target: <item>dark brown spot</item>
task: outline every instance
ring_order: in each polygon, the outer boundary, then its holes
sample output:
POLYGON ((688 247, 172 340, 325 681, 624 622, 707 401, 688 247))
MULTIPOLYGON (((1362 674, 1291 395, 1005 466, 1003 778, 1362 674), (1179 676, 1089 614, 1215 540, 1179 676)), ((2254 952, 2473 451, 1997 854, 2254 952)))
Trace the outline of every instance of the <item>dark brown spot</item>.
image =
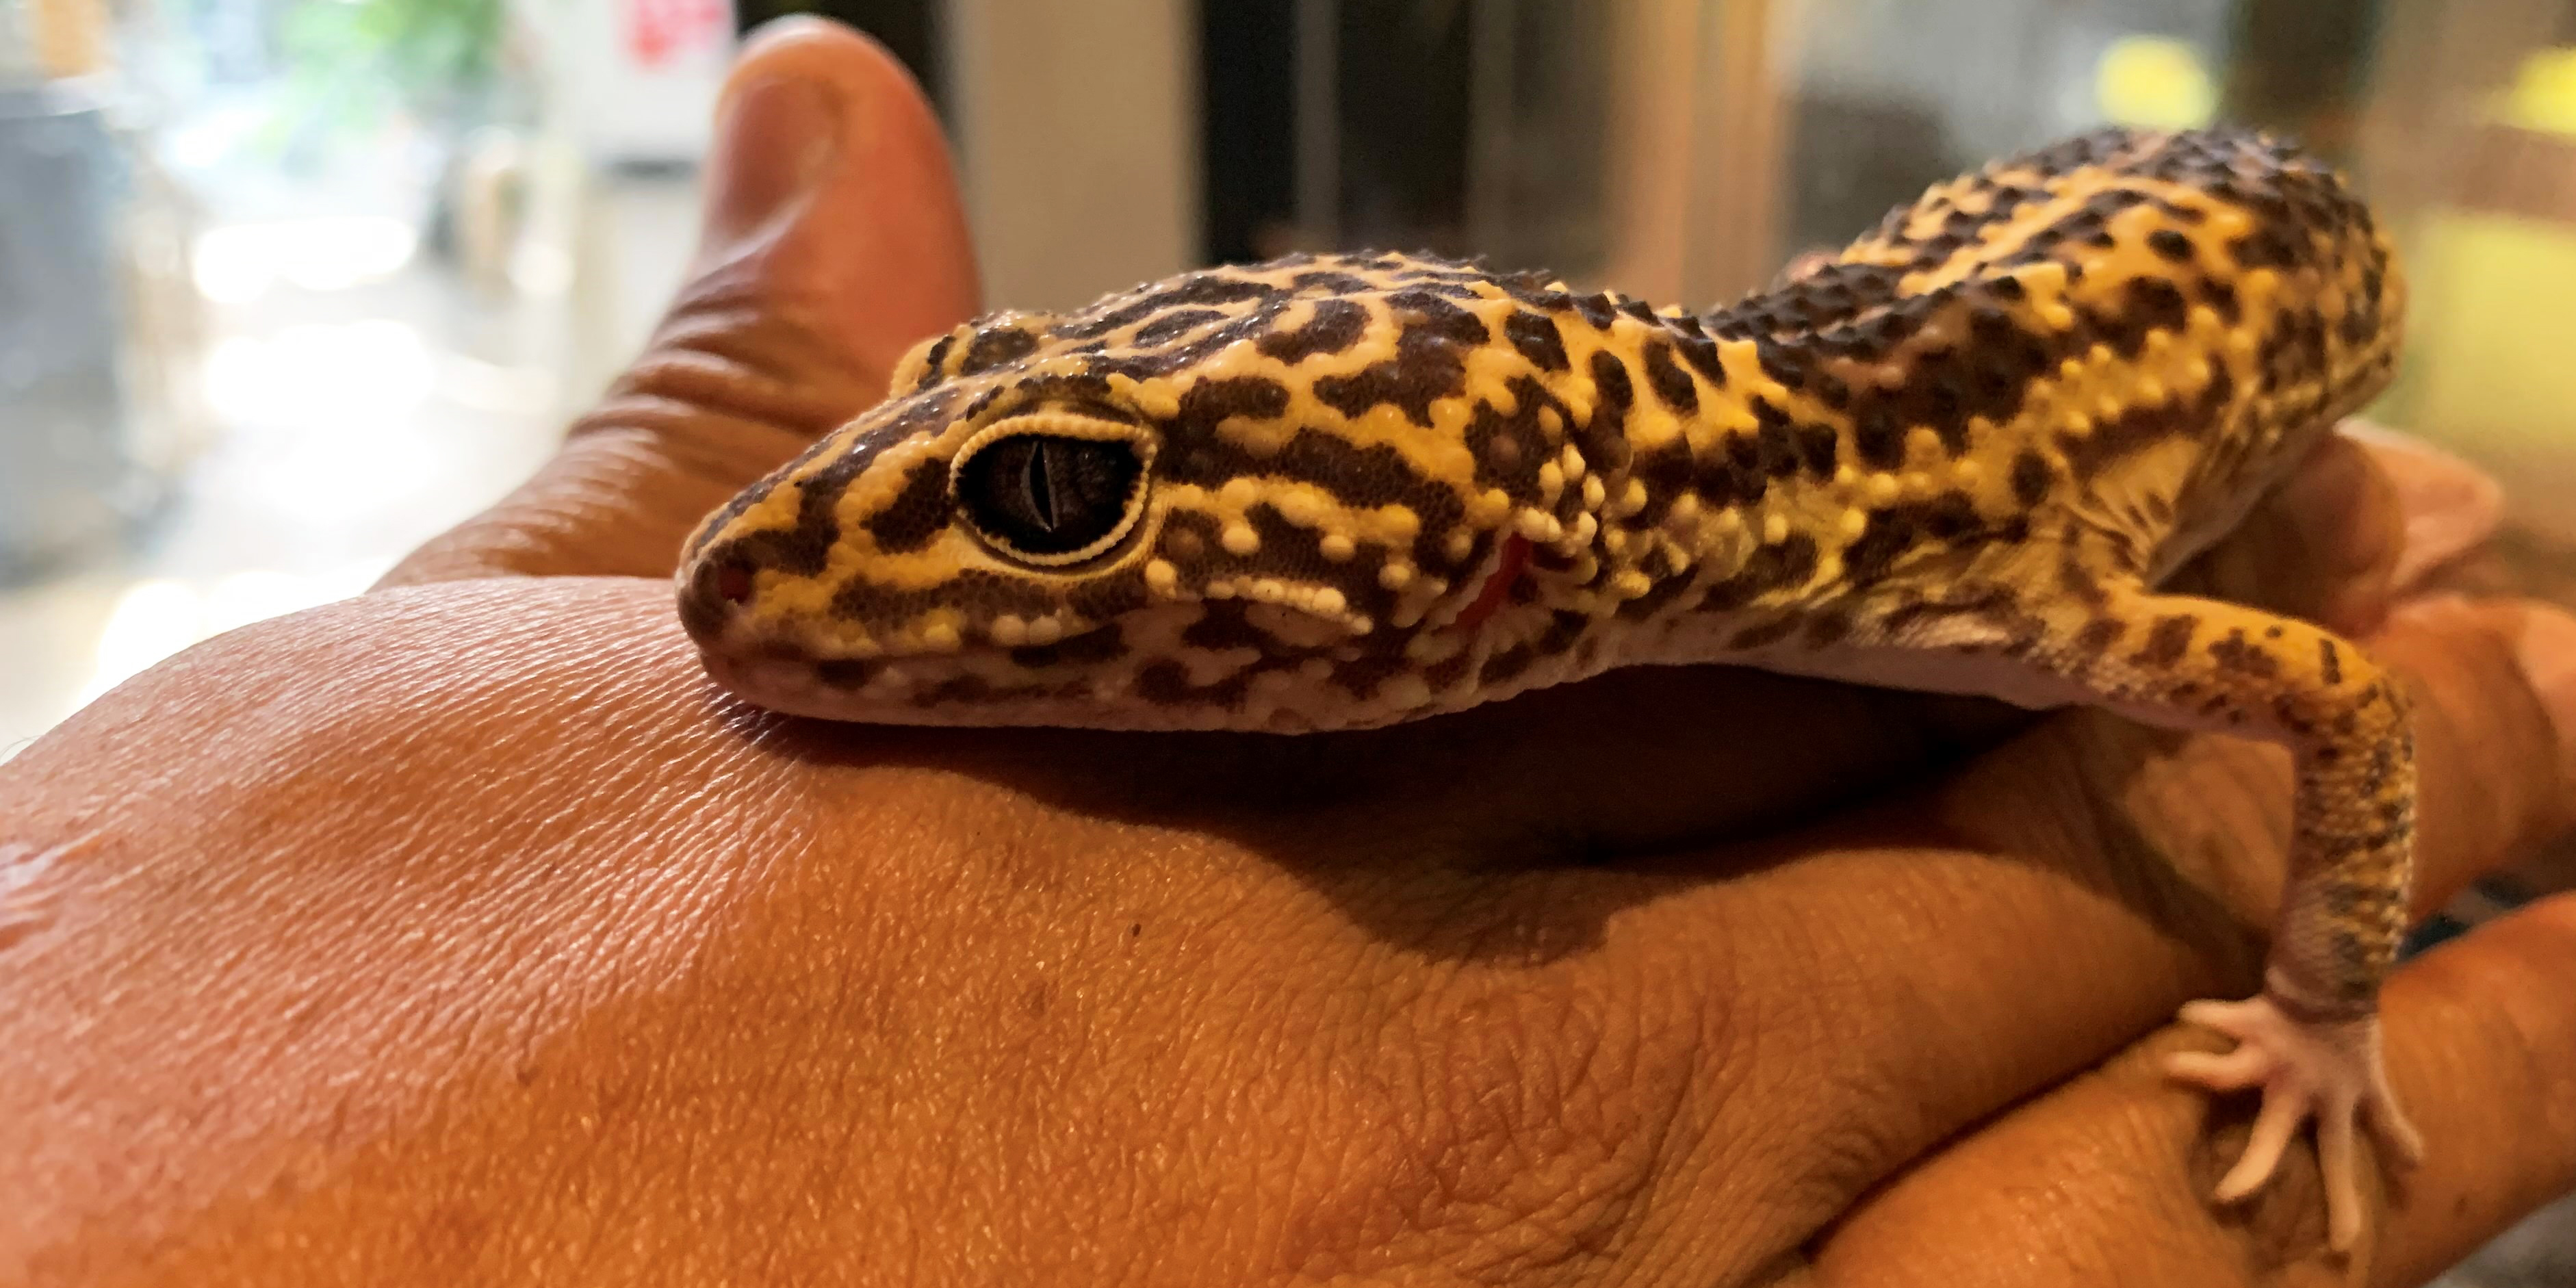
POLYGON ((1077 340, 1097 338, 1180 305, 1218 305, 1258 300, 1284 303, 1286 296, 1278 287, 1226 275, 1221 269, 1187 275, 1170 286, 1119 306, 1071 317, 1053 329, 1058 337, 1077 340))
POLYGON ((1582 613, 1559 610, 1551 613, 1547 629, 1531 644, 1541 655, 1552 656, 1569 651, 1587 632, 1593 620, 1582 613))
POLYGON ((901 553, 923 549, 947 525, 952 508, 948 492, 948 461, 925 460, 914 466, 900 491, 884 508, 867 518, 862 525, 873 537, 882 552, 901 553))
POLYGON ((1760 501, 1769 490, 1759 441, 1750 435, 1736 434, 1728 435, 1717 450, 1693 461, 1689 484, 1707 506, 1716 509, 1740 508, 1760 501))
POLYGON ((1551 615, 1549 627, 1534 640, 1513 646, 1490 657, 1479 673, 1480 682, 1490 685, 1517 677, 1542 658, 1561 654, 1572 648, 1586 633, 1591 620, 1583 614, 1559 611, 1551 615))
POLYGON ((1543 274, 1523 274, 1499 279, 1495 281, 1511 298, 1530 307, 1551 312, 1559 312, 1572 308, 1572 296, 1565 291, 1549 287, 1543 274))
POLYGON ((1631 476, 1645 487, 1646 506, 1629 521, 1638 528, 1650 528, 1659 524, 1679 497, 1694 486, 1696 466, 1684 443, 1674 442, 1633 460, 1631 476))
POLYGON ((1906 429, 1885 407, 1872 407, 1855 418, 1855 440, 1857 449, 1863 460, 1873 467, 1882 470, 1894 470, 1905 464, 1906 429))
POLYGON ((944 365, 946 359, 956 342, 956 334, 951 332, 933 343, 925 356, 923 369, 914 386, 915 391, 927 390, 945 378, 944 365))
POLYGON ((1466 443, 1476 463, 1476 480, 1481 487, 1500 487, 1522 504, 1538 503, 1538 469, 1553 456, 1540 418, 1551 408, 1562 418, 1566 408, 1535 380, 1524 375, 1510 383, 1514 411, 1506 416, 1491 403, 1480 401, 1465 430, 1466 443))
POLYGON ((1714 340, 1702 335, 1676 337, 1675 343, 1684 360, 1714 387, 1723 388, 1727 382, 1727 377, 1714 340))
POLYGON ((1690 584, 1690 578, 1679 571, 1666 567, 1650 566, 1646 571, 1651 580, 1648 590, 1643 594, 1620 603, 1616 614, 1625 620, 1642 620, 1652 616, 1674 601, 1690 584))
POLYGON ((1319 292, 1337 294, 1359 294, 1372 290, 1374 285, 1366 279, 1349 273, 1326 270, 1315 270, 1297 274, 1290 281, 1290 288, 1304 295, 1319 292))
POLYGON ((2240 320, 2241 308, 2232 283, 2214 276, 2205 280, 2201 286, 2201 296, 2223 320, 2231 324, 2240 320))
POLYGON ((2220 668, 2262 678, 2276 677, 2279 672, 2278 661, 2260 645, 2248 640, 2241 628, 2231 630, 2225 637, 2211 642, 2206 649, 2220 668))
POLYGON ((814 664, 813 671, 816 679, 825 685, 843 689, 861 689, 883 669, 885 662, 881 659, 828 659, 814 664))
POLYGON ((2172 229, 2157 229, 2148 235, 2147 244, 2157 255, 2171 262, 2182 263, 2190 261, 2193 254, 2192 242, 2187 235, 2172 229))
POLYGON ((2127 310, 2139 324, 2153 329, 2176 330, 2183 326, 2187 317, 2188 305, 2181 291, 2171 282, 2161 278, 2137 278, 2129 284, 2127 310))
POLYGON ((1783 479, 1797 473, 1801 465, 1791 422, 1785 413, 1763 400, 1755 399, 1754 409, 1759 422, 1754 440, 1759 455, 1760 469, 1771 478, 1783 479))
POLYGON ((2090 620, 2075 633, 2074 642, 2076 648, 2087 655, 2099 655, 2105 653, 2125 632, 2125 624, 2116 618, 2103 617, 2090 620))
POLYGON ((2240 266, 2246 269, 2296 267, 2302 258, 2302 238, 2284 229, 2267 226, 2229 244, 2229 249, 2240 266))
POLYGON ((1831 426, 1815 423, 1805 423, 1796 427, 1798 456, 1808 472, 1818 479, 1830 478, 1836 471, 1837 463, 1838 436, 1831 426))
POLYGON ((2047 495, 2052 473, 2044 457, 2037 450, 2025 448, 2016 455, 2010 474, 2010 485, 2017 502, 2026 508, 2035 506, 2047 495))
POLYGON ((1557 372, 1568 370, 1570 365, 1559 328, 1551 318, 1539 313, 1516 311, 1505 320, 1505 336, 1522 356, 1542 371, 1557 372))
POLYGON ((1054 592, 1043 586, 972 568, 926 587, 900 588, 855 578, 845 583, 834 593, 830 610, 834 616, 856 620, 900 619, 915 616, 931 608, 968 605, 980 613, 1012 613, 1026 617, 1038 616, 1062 607, 1054 592))
POLYGON ((2058 571, 2060 586, 2070 598, 2091 608, 2099 609, 2107 604, 2109 597, 2102 589, 2090 568, 2076 550, 2069 548, 2061 559, 2058 571))
POLYGON ((1872 511, 1863 530, 1844 551, 1845 574, 1854 585, 1867 585, 1882 580, 1897 558, 1925 535, 1910 506, 1872 511))
POLYGON ((1760 545, 1735 574, 1711 584, 1702 598, 1701 609, 1711 611, 1729 611, 1744 606, 1765 593, 1802 586, 1815 574, 1819 554, 1815 542, 1805 534, 1792 533, 1782 543, 1760 545))
POLYGON ((1184 371, 1232 345, 1252 341, 1270 333, 1277 319, 1287 308, 1292 297, 1274 292, 1249 312, 1204 331, 1186 342, 1159 349, 1140 347, 1104 351, 1090 356, 1089 375, 1096 380, 1120 373, 1141 380, 1184 371))
POLYGON ((2201 620, 2193 614, 2176 614, 2159 618, 2150 629, 2147 639, 2133 660, 2141 665, 2157 668, 2169 668, 2181 661, 2201 620))
POLYGON ((1411 662, 1399 653, 1386 652, 1372 654, 1339 663, 1330 674, 1331 681, 1359 699, 1366 700, 1375 694, 1387 678, 1411 668, 1411 662))
POLYGON ((1352 419, 1381 404, 1397 406, 1417 425, 1431 426, 1430 404, 1464 392, 1464 352, 1490 341, 1490 334, 1481 318, 1424 287, 1389 294, 1387 304, 1407 319, 1396 341, 1396 356, 1349 375, 1324 377, 1314 384, 1315 397, 1352 419))
POLYGON ((1623 413, 1634 404, 1634 385, 1626 365, 1609 350, 1595 350, 1590 360, 1589 368, 1602 404, 1623 413))
POLYGON ((1364 306, 1347 300, 1327 299, 1316 302, 1312 315, 1306 323, 1294 329, 1264 335, 1256 341, 1256 349, 1266 356, 1291 365, 1313 356, 1341 353, 1356 343, 1365 331, 1368 314, 1364 306))
POLYGON ((1514 679, 1527 670, 1535 661, 1537 654, 1524 643, 1491 655, 1480 670, 1478 677, 1480 683, 1488 686, 1514 679))
POLYGON ((1699 402, 1696 384, 1690 375, 1679 367, 1673 359, 1673 346, 1664 339, 1652 339, 1644 347, 1644 361, 1649 386, 1666 406, 1677 414, 1687 416, 1698 411, 1699 402))
POLYGON ((1134 343, 1147 346, 1159 345, 1202 327, 1225 320, 1227 315, 1217 310, 1201 308, 1185 308, 1166 313, 1138 329, 1132 337, 1134 343))
POLYGON ((2088 435, 2060 435, 2059 443, 2076 478, 2089 479, 2104 467, 2174 436, 2212 428, 2233 397, 2233 379, 2223 366, 2216 366, 2208 386, 2187 403, 2174 400, 2133 408, 2111 421, 2096 424, 2088 435))
POLYGON ((1212 436, 1220 423, 1233 418, 1264 420, 1279 417, 1289 404, 1287 388, 1268 378, 1245 376, 1198 382, 1182 395, 1175 424, 1193 434, 1212 436))
POLYGON ((1466 650, 1461 651, 1427 668, 1423 677, 1427 685, 1436 693, 1444 693, 1455 687, 1464 677, 1472 657, 1466 650))

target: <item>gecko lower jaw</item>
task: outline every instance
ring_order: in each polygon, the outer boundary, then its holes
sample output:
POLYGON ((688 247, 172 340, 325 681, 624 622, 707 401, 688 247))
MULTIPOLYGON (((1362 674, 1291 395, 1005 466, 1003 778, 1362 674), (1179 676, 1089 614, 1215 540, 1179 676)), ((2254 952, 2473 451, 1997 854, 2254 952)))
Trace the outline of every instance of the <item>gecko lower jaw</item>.
POLYGON ((740 657, 701 648, 700 660, 707 675, 728 693, 755 706, 787 714, 826 719, 865 718, 856 712, 851 691, 826 684, 817 665, 800 659, 780 657, 740 657))
POLYGON ((958 655, 921 655, 863 660, 821 660, 777 650, 744 653, 700 645, 700 660, 710 679, 737 699, 772 712, 834 721, 892 725, 973 726, 1031 723, 1093 723, 1082 718, 1085 709, 1098 710, 1100 694, 1091 702, 996 692, 958 663, 958 655), (961 686, 984 697, 984 701, 959 701, 961 686))

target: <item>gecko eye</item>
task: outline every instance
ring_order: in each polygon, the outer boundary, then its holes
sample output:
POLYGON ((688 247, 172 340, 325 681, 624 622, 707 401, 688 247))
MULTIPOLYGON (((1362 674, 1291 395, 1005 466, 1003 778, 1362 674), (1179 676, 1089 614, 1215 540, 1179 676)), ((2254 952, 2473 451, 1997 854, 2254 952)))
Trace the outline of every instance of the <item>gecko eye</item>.
POLYGON ((1090 558, 1111 546, 1131 528, 1143 507, 1145 460, 1137 441, 1127 436, 1098 437, 1022 432, 997 434, 971 446, 955 468, 952 485, 961 508, 982 537, 1005 554, 1034 565, 1061 565, 1090 558))

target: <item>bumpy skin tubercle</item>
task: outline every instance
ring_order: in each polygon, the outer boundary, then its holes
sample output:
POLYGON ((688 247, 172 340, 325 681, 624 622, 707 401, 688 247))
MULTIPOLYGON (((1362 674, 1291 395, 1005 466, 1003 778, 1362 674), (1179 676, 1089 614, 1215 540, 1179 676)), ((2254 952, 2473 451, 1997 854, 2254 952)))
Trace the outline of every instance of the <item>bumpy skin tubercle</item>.
POLYGON ((2354 646, 2311 624, 2155 587, 2240 518, 2333 423, 2385 385, 2397 348, 2403 289, 2385 237, 2330 171, 2259 135, 2102 131, 1941 184, 1832 259, 1726 309, 1696 313, 1424 257, 1359 253, 1214 269, 1139 287, 1069 315, 997 314, 920 345, 898 371, 891 397, 710 517, 689 543, 679 577, 681 615, 716 678, 748 700, 786 712, 875 722, 1303 732, 1418 719, 1632 664, 1729 663, 2049 706, 2102 705, 2159 726, 2230 731, 2285 743, 2297 758, 2296 850, 2264 994, 2190 1011, 2239 1041, 2230 1055, 2178 1060, 2174 1073, 2217 1089, 2261 1085, 2266 1109, 2227 1195, 2257 1189, 2300 1120, 2319 1121, 2336 1247, 2362 1228, 2352 1124, 2367 1117, 2399 1158, 2416 1148, 2380 1070, 2374 1001, 2405 924, 2415 777, 2401 691, 2354 646))

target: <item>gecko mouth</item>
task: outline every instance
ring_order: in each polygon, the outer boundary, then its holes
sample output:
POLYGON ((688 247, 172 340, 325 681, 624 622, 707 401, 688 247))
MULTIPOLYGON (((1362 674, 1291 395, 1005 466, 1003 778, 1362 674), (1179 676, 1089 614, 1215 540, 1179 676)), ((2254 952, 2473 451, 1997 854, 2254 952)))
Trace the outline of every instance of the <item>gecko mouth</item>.
MULTIPOLYGON (((775 641, 701 640, 698 649, 704 671, 721 689, 755 706, 787 714, 840 721, 914 725, 976 725, 1046 723, 1104 726, 1103 708, 1117 705, 1132 686, 1132 676, 1080 666, 1053 666, 1045 673, 1020 673, 1042 651, 1050 664, 1063 661, 1053 650, 1009 649, 972 644, 951 651, 854 658, 819 657, 775 641)), ((1120 724, 1113 712, 1106 725, 1120 724)))
POLYGON ((710 679, 732 696, 766 710, 819 719, 886 724, 954 724, 982 722, 970 718, 978 703, 1007 706, 1010 695, 962 669, 953 658, 858 659, 817 661, 784 654, 741 654, 702 648, 701 662, 710 679))
POLYGON ((1005 727, 1045 726, 1130 731, 1245 728, 1268 733, 1306 733, 1320 725, 1290 709, 1273 712, 1267 720, 1246 727, 1228 708, 1212 705, 1164 705, 1138 698, 1131 685, 1110 675, 1023 687, 999 686, 970 671, 955 657, 887 659, 861 664, 818 663, 783 657, 744 657, 709 651, 701 655, 709 678, 733 697, 765 711, 836 722, 902 726, 1005 727), (886 683, 888 675, 904 676, 900 684, 886 683), (853 685, 864 667, 868 678, 853 685))
POLYGON ((887 713, 859 697, 861 687, 828 683, 822 664, 781 656, 744 656, 703 648, 699 658, 708 676, 724 691, 757 707, 787 714, 826 719, 884 719, 887 713))

